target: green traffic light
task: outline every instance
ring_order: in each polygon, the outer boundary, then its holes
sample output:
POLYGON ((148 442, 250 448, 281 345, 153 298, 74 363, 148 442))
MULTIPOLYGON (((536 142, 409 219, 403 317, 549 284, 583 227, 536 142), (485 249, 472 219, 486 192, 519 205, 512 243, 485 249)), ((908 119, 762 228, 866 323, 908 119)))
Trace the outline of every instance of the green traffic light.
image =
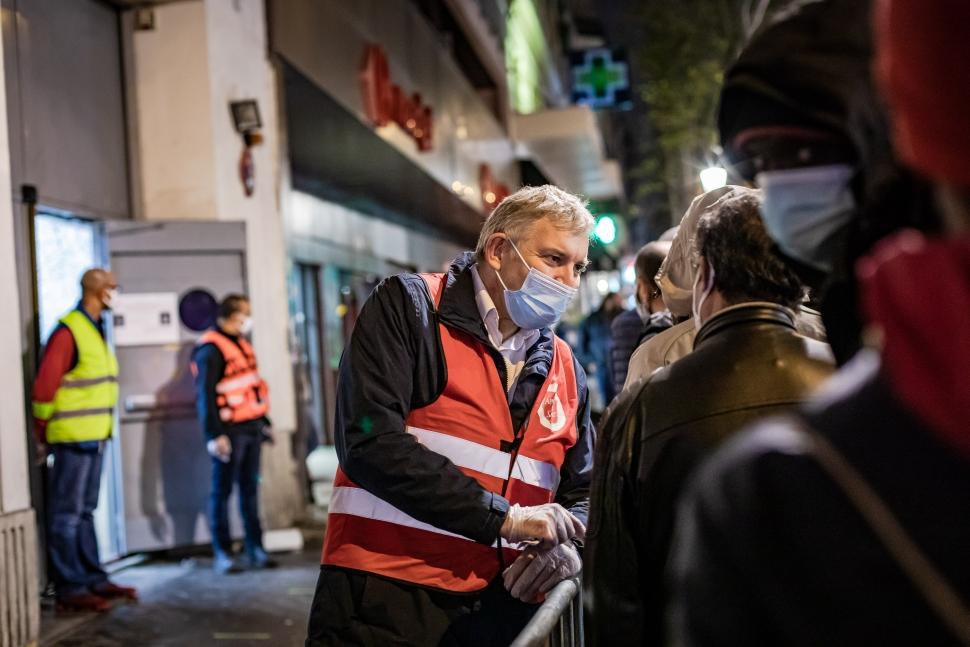
POLYGON ((594 235, 601 243, 608 245, 614 242, 616 238, 617 230, 616 222, 612 216, 608 215, 602 215, 597 221, 594 231, 594 235))

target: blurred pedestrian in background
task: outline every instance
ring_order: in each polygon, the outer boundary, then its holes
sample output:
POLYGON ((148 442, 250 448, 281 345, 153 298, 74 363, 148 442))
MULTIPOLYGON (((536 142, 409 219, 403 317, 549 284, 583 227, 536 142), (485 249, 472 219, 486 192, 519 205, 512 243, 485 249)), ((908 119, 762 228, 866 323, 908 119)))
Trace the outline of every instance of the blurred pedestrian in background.
POLYGON ((627 375, 629 361, 635 349, 647 339, 673 325, 673 317, 665 305, 661 291, 654 279, 670 247, 670 243, 654 241, 641 247, 634 262, 635 274, 635 290, 636 308, 622 313, 615 318, 611 326, 611 362, 614 390, 617 394, 623 388, 627 375))
POLYGON ((274 442, 268 416, 269 406, 268 387, 259 374, 255 352, 246 337, 252 330, 251 308, 247 297, 231 293, 220 304, 216 328, 203 334, 193 355, 193 369, 195 373, 197 410, 212 463, 212 480, 208 508, 208 515, 214 555, 213 569, 221 574, 239 573, 242 569, 233 556, 228 514, 228 502, 234 483, 238 485, 239 503, 244 529, 245 565, 251 568, 271 568, 277 566, 263 548, 259 508, 259 490, 261 447, 263 442, 274 442))
POLYGON ((597 389, 600 395, 598 407, 594 405, 594 410, 601 412, 612 400, 615 394, 612 372, 611 353, 611 324, 624 311, 622 296, 615 292, 609 292, 604 297, 598 308, 583 320, 579 329, 579 346, 577 352, 587 372, 595 376, 597 389))
POLYGON ((48 550, 58 609, 65 611, 105 611, 110 608, 106 598, 137 599, 136 589, 113 584, 101 566, 93 514, 98 505, 105 443, 112 435, 118 394, 118 363, 106 339, 104 313, 110 310, 118 288, 115 278, 108 270, 96 268, 84 273, 81 282, 82 297, 76 308, 62 318, 48 340, 33 388, 33 413, 39 456, 45 459, 48 451, 54 456, 49 475, 49 525, 48 550))

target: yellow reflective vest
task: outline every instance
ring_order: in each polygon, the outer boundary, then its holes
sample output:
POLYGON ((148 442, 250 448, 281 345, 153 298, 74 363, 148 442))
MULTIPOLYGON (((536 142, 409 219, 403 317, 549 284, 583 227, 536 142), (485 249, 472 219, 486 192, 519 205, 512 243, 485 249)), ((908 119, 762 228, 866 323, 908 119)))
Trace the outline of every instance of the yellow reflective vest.
POLYGON ((118 364, 115 356, 95 325, 84 313, 74 310, 59 321, 71 331, 77 349, 78 359, 77 366, 64 376, 52 402, 33 402, 33 411, 36 418, 47 421, 46 434, 48 443, 63 443, 102 440, 111 436, 113 425, 113 414, 118 398, 118 364))

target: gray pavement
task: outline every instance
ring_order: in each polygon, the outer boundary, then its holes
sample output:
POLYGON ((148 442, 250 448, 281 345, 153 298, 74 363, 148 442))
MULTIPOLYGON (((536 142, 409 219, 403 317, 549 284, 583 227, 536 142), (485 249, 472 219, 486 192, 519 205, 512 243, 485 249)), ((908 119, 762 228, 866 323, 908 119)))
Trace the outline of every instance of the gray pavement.
POLYGON ((272 645, 281 647, 303 645, 307 618, 319 568, 320 544, 314 541, 298 554, 278 555, 279 569, 245 572, 237 575, 219 576, 212 572, 210 558, 195 558, 178 561, 155 560, 117 572, 113 577, 117 583, 138 587, 141 600, 136 604, 118 603, 107 614, 55 614, 49 608, 44 611, 41 645, 63 647, 111 647, 132 645, 168 647, 272 645))

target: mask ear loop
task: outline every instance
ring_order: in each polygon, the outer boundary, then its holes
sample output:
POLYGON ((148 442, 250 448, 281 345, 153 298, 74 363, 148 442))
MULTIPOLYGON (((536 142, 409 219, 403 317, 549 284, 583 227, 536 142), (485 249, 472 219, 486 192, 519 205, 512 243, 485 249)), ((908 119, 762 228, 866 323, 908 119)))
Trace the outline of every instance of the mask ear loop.
MULTIPOLYGON (((701 296, 697 301, 696 308, 692 301, 693 317, 698 330, 702 326, 698 325, 700 318, 700 311, 705 301, 710 295, 714 288, 715 284, 715 270, 713 266, 709 261, 704 261, 709 271, 709 277, 701 296)), ((694 282, 695 286, 699 277, 699 267, 698 274, 695 278, 694 282)))
MULTIPOLYGON (((508 237, 505 238, 511 245, 513 249, 528 269, 532 269, 530 265, 526 261, 517 248, 514 242, 508 237)), ((502 286, 505 291, 511 291, 504 282, 498 270, 495 273, 499 280, 502 286)))

